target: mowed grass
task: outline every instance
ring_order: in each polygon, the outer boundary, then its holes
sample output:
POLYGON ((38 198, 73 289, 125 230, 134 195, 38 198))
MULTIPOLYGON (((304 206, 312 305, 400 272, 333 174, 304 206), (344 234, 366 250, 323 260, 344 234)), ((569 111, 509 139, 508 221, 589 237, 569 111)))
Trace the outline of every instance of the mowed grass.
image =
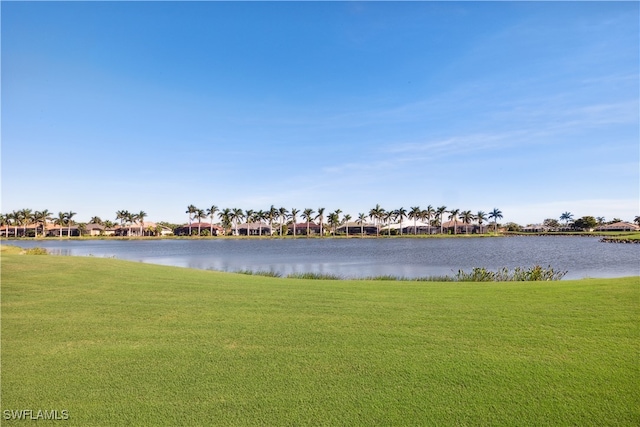
MULTIPOLYGON (((68 426, 255 425, 436 425, 537 425, 622 426, 640 425, 639 277, 539 283, 457 283, 307 280, 274 278, 165 267, 108 259, 2 254, 2 282, 2 410, 68 410, 68 426)), ((3 425, 19 425, 25 421, 3 421, 3 425)))

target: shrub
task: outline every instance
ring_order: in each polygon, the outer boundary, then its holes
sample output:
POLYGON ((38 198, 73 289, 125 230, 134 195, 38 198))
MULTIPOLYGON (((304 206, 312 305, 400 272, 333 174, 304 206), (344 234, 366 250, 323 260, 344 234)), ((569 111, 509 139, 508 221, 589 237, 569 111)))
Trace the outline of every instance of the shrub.
POLYGON ((325 280, 340 280, 343 278, 337 275, 321 273, 314 273, 308 272, 306 273, 292 273, 286 276, 287 278, 302 279, 325 280))
POLYGON ((468 273, 460 269, 454 278, 458 281, 467 282, 511 281, 554 281, 561 280, 567 273, 567 271, 556 271, 550 266, 544 268, 538 265, 525 269, 517 267, 512 271, 505 267, 495 272, 490 271, 484 268, 474 268, 468 273))
POLYGON ((27 255, 47 255, 48 253, 46 249, 45 248, 35 247, 33 248, 28 249, 23 252, 27 255))
POLYGON ((249 275, 253 275, 269 277, 282 277, 281 273, 275 271, 261 270, 263 271, 243 270, 239 270, 235 273, 249 275))

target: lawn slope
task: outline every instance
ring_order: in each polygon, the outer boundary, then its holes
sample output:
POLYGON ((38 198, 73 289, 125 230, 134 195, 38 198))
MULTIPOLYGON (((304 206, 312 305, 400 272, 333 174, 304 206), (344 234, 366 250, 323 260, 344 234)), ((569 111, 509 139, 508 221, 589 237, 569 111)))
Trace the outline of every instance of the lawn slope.
MULTIPOLYGON (((2 254, 2 410, 67 410, 69 426, 189 425, 640 425, 639 278, 535 283, 440 283, 296 280, 241 275, 158 266, 108 259, 2 254)), ((3 426, 22 422, 3 420, 3 426)))

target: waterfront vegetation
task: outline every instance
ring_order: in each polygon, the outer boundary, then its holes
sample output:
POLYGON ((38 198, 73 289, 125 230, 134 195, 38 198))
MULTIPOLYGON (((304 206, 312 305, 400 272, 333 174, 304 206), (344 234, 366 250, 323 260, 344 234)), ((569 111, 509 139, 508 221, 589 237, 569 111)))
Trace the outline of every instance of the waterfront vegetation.
POLYGON ((550 282, 500 282, 468 283, 367 280, 306 280, 194 270, 91 257, 26 256, 17 248, 1 246, 2 410, 30 408, 68 410, 70 426, 133 425, 584 425, 640 425, 640 383, 638 328, 639 277, 550 282))
POLYGON ((339 209, 330 212, 323 208, 302 210, 271 207, 267 210, 219 209, 215 204, 206 209, 200 209, 193 205, 187 207, 188 220, 187 224, 173 224, 166 222, 144 222, 149 215, 142 210, 137 213, 122 209, 115 212, 115 222, 94 216, 86 223, 73 220, 77 212, 59 212, 55 218, 49 210, 37 211, 30 209, 20 209, 0 215, 0 237, 68 237, 77 236, 162 237, 173 235, 193 237, 235 236, 280 237, 294 236, 343 237, 387 236, 478 235, 527 232, 536 234, 589 232, 598 226, 604 231, 607 227, 619 225, 628 232, 640 228, 640 215, 633 218, 636 224, 624 223, 619 217, 607 222, 604 217, 584 216, 573 221, 573 214, 565 212, 557 219, 545 219, 542 224, 524 226, 511 222, 504 224, 497 223, 503 216, 502 210, 495 208, 489 212, 454 209, 443 206, 435 208, 430 205, 423 209, 418 206, 386 210, 378 204, 367 213, 361 212, 355 218, 339 209))
MULTIPOLYGON (((503 268, 496 271, 492 271, 482 267, 477 267, 469 271, 459 270, 454 276, 433 276, 410 278, 388 275, 365 277, 359 280, 378 281, 419 281, 442 282, 486 282, 531 281, 552 281, 561 280, 567 273, 567 271, 558 271, 549 266, 545 268, 538 265, 528 268, 522 268, 518 267, 513 270, 507 268, 503 268)), ((342 280, 346 279, 338 275, 327 273, 320 273, 307 272, 303 273, 293 273, 286 276, 286 278, 318 280, 342 280)), ((283 277, 280 273, 270 270, 261 271, 245 270, 238 270, 237 273, 249 275, 254 275, 270 277, 283 277)))

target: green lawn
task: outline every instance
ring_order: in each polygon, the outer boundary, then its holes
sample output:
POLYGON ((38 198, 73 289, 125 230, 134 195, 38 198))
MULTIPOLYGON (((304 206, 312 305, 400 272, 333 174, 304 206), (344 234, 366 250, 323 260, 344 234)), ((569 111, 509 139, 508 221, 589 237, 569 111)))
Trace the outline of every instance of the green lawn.
POLYGON ((58 423, 77 426, 240 425, 399 425, 518 425, 636 426, 640 424, 640 278, 518 283, 454 283, 296 280, 232 274, 149 265, 110 259, 23 255, 2 253, 1 345, 3 425, 25 425, 25 421, 5 421, 6 410, 67 410, 70 419, 58 423))

